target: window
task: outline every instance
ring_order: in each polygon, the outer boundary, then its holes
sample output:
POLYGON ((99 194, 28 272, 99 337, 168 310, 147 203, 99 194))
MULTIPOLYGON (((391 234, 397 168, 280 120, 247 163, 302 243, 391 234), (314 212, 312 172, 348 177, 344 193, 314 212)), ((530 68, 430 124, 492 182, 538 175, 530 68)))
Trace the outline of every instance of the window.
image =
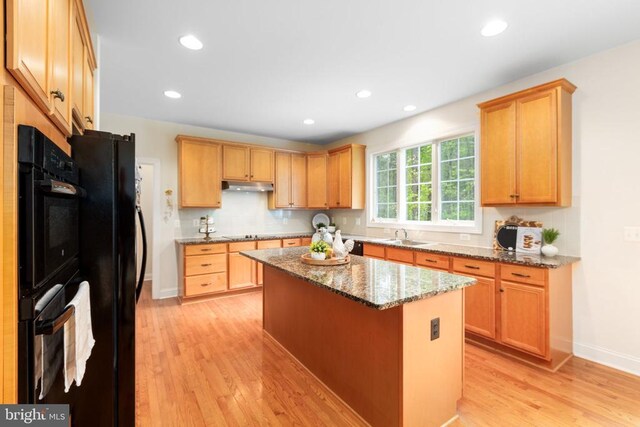
POLYGON ((473 133, 445 139, 427 142, 417 146, 376 154, 372 157, 373 167, 373 176, 371 218, 370 225, 381 223, 387 224, 391 223, 430 226, 479 227, 479 209, 476 202, 476 156, 475 137, 473 133))

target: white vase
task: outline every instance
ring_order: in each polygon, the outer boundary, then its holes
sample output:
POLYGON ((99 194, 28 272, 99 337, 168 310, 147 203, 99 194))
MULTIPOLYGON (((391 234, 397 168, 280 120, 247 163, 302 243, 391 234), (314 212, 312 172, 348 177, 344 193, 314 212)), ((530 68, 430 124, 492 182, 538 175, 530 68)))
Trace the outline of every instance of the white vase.
POLYGON ((548 257, 552 257, 557 255, 559 251, 558 248, 553 245, 549 244, 545 244, 547 245, 542 246, 541 251, 543 255, 548 257))
POLYGON ((311 258, 315 260, 325 260, 326 256, 327 255, 323 252, 311 252, 311 258))
POLYGON ((328 226, 328 232, 331 233, 335 233, 336 229, 336 227, 334 226, 328 226))

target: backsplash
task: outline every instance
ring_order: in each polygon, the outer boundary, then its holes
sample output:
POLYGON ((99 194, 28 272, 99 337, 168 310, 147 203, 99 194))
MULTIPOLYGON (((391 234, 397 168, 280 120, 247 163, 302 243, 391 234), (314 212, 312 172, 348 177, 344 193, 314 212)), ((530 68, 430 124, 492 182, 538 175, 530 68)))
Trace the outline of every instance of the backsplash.
MULTIPOLYGON (((486 247, 492 247, 495 221, 506 219, 513 215, 528 220, 537 220, 543 223, 544 228, 557 228, 561 234, 555 245, 559 248, 561 254, 566 255, 580 256, 580 234, 579 230, 580 216, 580 202, 577 197, 573 197, 572 208, 483 208, 483 228, 481 234, 468 234, 470 240, 460 240, 461 233, 439 232, 407 229, 410 238, 417 240, 486 247)), ((353 234, 377 237, 393 237, 396 228, 382 228, 366 226, 366 210, 331 210, 329 216, 345 234, 353 234)))
POLYGON ((257 234, 285 232, 305 232, 313 230, 311 223, 313 216, 319 212, 303 210, 269 210, 267 206, 268 194, 255 192, 240 192, 222 191, 222 209, 178 209, 173 221, 179 221, 175 234, 176 238, 203 237, 198 232, 198 225, 194 225, 194 221, 199 221, 200 217, 208 214, 214 217, 216 230, 215 236, 246 234, 257 234))

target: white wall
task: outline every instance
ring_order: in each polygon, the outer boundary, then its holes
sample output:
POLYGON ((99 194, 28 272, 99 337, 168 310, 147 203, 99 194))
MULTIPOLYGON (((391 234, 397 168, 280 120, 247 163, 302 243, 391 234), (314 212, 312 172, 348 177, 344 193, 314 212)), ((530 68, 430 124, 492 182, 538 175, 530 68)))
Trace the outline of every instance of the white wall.
POLYGON ((305 144, 297 142, 197 127, 167 122, 156 121, 134 117, 111 114, 103 112, 101 116, 101 129, 115 133, 136 133, 136 156, 159 160, 161 168, 161 189, 154 188, 155 194, 161 197, 162 206, 166 206, 164 192, 169 189, 173 191, 172 199, 175 207, 171 216, 165 219, 163 211, 153 213, 161 216, 160 228, 156 233, 155 247, 159 252, 159 283, 154 283, 154 287, 159 286, 159 297, 168 297, 177 295, 177 256, 175 239, 185 237, 199 237, 194 221, 207 214, 214 215, 217 231, 216 236, 231 234, 250 234, 270 232, 294 232, 311 230, 311 219, 315 212, 311 211, 291 211, 277 210, 271 211, 267 209, 267 195, 263 193, 238 193, 222 192, 222 209, 177 209, 178 168, 176 135, 181 134, 215 138, 225 140, 260 144, 277 147, 307 151, 317 149, 316 145, 305 144))
MULTIPOLYGON (((461 242, 457 233, 410 232, 411 237, 434 240, 491 246, 494 221, 515 214, 524 218, 542 220, 546 227, 553 226, 562 232, 558 245, 562 253, 582 256, 582 261, 574 267, 573 305, 574 317, 574 350, 576 355, 640 374, 640 243, 623 241, 623 226, 640 226, 640 76, 640 42, 635 42, 552 69, 486 92, 472 96, 446 106, 345 139, 332 144, 359 143, 368 145, 368 151, 373 152, 382 147, 400 146, 424 141, 470 127, 479 126, 477 103, 565 76, 578 87, 573 97, 573 202, 570 208, 484 209, 483 234, 472 236, 472 242, 461 242)), ((332 212, 338 226, 347 232, 375 234, 383 234, 381 229, 365 228, 366 218, 364 211, 332 212)))

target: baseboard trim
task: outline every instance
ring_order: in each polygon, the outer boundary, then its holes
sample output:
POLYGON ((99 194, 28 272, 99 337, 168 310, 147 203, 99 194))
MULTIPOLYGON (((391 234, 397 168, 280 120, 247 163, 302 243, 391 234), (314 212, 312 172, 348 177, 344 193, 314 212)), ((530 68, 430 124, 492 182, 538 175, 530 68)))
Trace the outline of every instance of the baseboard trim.
POLYGON ((575 356, 619 370, 635 375, 640 376, 640 358, 606 349, 601 347, 573 342, 575 343, 573 347, 575 356))
POLYGON ((144 281, 151 281, 152 279, 152 273, 146 273, 144 277, 144 281))
POLYGON ((158 299, 164 299, 176 297, 178 296, 178 290, 176 289, 167 289, 165 290, 161 290, 159 293, 158 299))

